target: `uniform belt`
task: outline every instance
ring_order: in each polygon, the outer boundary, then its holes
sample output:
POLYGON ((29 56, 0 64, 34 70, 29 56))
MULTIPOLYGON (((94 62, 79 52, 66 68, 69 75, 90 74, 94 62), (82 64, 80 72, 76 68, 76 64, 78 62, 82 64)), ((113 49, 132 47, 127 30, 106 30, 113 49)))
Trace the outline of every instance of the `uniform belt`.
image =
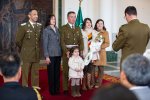
POLYGON ((77 45, 67 45, 65 46, 69 49, 75 46, 79 46, 77 45))

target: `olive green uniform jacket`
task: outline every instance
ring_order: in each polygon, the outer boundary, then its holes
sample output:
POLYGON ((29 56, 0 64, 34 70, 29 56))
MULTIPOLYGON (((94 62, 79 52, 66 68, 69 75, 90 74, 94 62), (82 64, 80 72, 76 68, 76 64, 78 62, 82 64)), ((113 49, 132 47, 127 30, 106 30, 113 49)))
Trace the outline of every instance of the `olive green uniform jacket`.
POLYGON ((79 27, 75 27, 75 29, 73 29, 68 25, 70 24, 67 24, 65 25, 60 28, 61 38, 61 45, 63 52, 63 53, 67 53, 68 49, 67 49, 66 45, 78 45, 81 52, 82 50, 83 52, 83 42, 81 30, 79 27))
POLYGON ((68 64, 68 59, 66 54, 68 50, 69 52, 69 48, 66 47, 66 45, 78 45, 81 52, 82 50, 83 52, 83 42, 81 30, 79 27, 75 27, 75 29, 73 29, 68 25, 70 24, 67 24, 65 25, 60 28, 60 33, 61 35, 60 39, 61 37, 61 45, 62 51, 63 55, 62 53, 63 67, 63 88, 64 90, 68 90, 68 73, 69 69, 68 64))
POLYGON ((135 20, 132 20, 127 24, 121 26, 119 30, 118 37, 117 35, 116 39, 113 44, 112 47, 114 50, 115 51, 119 51, 121 49, 122 53, 121 60, 121 64, 123 60, 129 55, 134 53, 138 53, 143 54, 149 41, 150 37, 150 30, 148 26, 148 25, 141 23, 140 23, 138 19, 133 19, 135 20))
POLYGON ((20 24, 22 25, 20 26, 16 35, 16 44, 19 48, 20 54, 23 61, 24 62, 39 62, 40 58, 40 41, 42 25, 39 23, 36 24, 35 28, 33 28, 31 24, 29 23, 31 22, 27 22, 27 23, 20 24))

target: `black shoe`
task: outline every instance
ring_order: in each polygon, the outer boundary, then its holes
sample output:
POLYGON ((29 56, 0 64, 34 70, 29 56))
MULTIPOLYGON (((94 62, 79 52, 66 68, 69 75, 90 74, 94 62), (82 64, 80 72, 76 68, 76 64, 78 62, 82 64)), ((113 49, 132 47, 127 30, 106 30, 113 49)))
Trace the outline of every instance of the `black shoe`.
POLYGON ((64 90, 63 94, 64 92, 64 95, 68 95, 68 90, 64 90))

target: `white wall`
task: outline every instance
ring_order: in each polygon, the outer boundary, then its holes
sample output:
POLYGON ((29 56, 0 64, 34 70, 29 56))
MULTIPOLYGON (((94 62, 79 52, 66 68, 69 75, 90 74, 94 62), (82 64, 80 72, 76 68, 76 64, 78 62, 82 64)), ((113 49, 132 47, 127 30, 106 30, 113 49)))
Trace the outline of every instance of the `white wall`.
POLYGON ((58 15, 59 17, 58 10, 58 0, 53 0, 53 14, 55 14, 56 18, 56 26, 58 26, 58 15))
MULTIPOLYGON (((150 6, 150 0, 117 0, 116 4, 115 3, 116 7, 116 11, 117 10, 115 15, 113 16, 118 16, 114 19, 118 22, 117 23, 116 27, 114 27, 114 32, 118 32, 118 28, 121 27, 119 26, 127 22, 125 21, 124 16, 124 11, 127 6, 135 6, 137 8, 138 18, 141 22, 148 24, 150 27, 150 12, 149 8, 150 10, 149 4, 150 6), (119 20, 116 20, 117 19, 119 20)), ((116 1, 116 0, 112 0, 115 1, 116 1)))
MULTIPOLYGON (((91 18, 93 22, 93 26, 94 25, 96 21, 99 17, 99 13, 98 8, 99 10, 99 2, 98 4, 99 0, 94 0, 94 3, 93 0, 83 0, 81 4, 83 19, 87 17, 91 18)), ((75 11, 77 15, 79 7, 79 0, 62 0, 63 4, 61 5, 63 5, 62 14, 63 15, 62 18, 62 24, 66 24, 67 22, 67 13, 70 11, 75 11)))

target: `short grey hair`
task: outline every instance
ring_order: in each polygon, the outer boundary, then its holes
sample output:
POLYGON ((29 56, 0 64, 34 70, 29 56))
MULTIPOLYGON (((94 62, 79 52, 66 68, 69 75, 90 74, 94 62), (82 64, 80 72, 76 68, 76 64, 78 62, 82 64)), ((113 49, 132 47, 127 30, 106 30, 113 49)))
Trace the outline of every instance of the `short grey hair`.
POLYGON ((122 69, 125 73, 128 81, 132 84, 138 86, 143 86, 150 85, 150 62, 147 58, 140 54, 133 54, 129 56, 123 61, 122 65, 122 69))

